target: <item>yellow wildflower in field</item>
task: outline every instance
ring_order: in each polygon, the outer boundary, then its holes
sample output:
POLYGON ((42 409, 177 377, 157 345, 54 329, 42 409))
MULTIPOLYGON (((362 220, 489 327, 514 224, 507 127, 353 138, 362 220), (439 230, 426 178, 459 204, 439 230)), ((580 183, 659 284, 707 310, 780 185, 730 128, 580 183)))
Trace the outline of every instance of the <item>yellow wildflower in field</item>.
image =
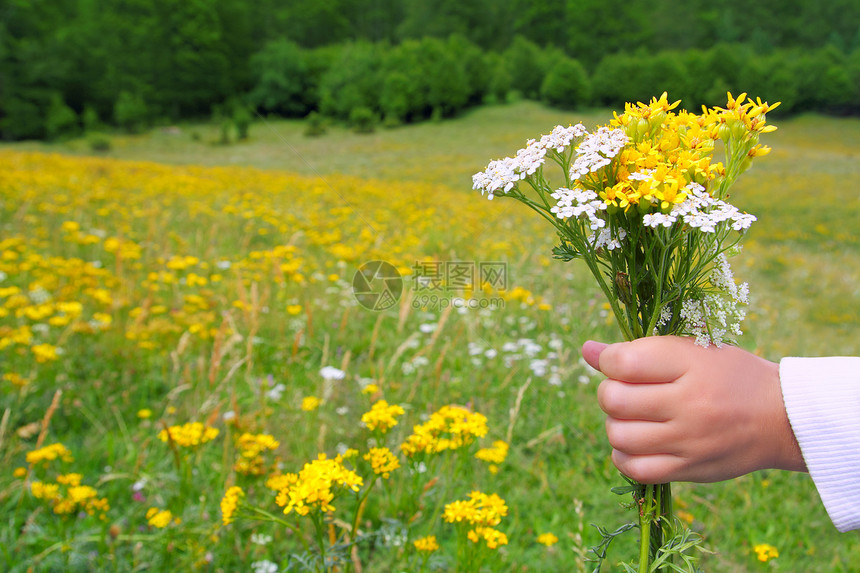
POLYGON ((379 431, 384 434, 398 423, 397 418, 405 413, 404 409, 398 405, 389 405, 387 401, 383 400, 379 400, 371 406, 371 410, 362 415, 361 420, 372 431, 379 431))
POLYGON ((89 515, 93 515, 97 512, 101 513, 100 518, 105 520, 105 514, 110 508, 107 498, 98 498, 98 493, 96 489, 90 486, 79 484, 83 476, 74 473, 58 476, 57 483, 47 483, 39 481, 35 481, 30 484, 30 491, 35 498, 50 502, 55 515, 75 515, 82 510, 89 515))
POLYGON ((384 480, 390 478, 390 472, 400 467, 400 463, 396 456, 386 447, 379 447, 377 448, 371 448, 368 453, 364 456, 364 459, 371 462, 372 469, 375 474, 381 475, 384 480))
POLYGON ((437 541, 436 536, 431 535, 429 536, 422 537, 413 541, 413 545, 418 551, 426 553, 431 553, 436 551, 439 549, 439 545, 437 541))
POLYGON ((27 453, 25 457, 26 463, 33 465, 42 462, 52 461, 58 458, 65 462, 69 462, 73 461, 71 453, 62 443, 55 443, 32 451, 27 453))
POLYGON ((25 386, 30 382, 29 378, 26 378, 17 373, 12 372, 8 372, 3 375, 2 379, 9 382, 15 386, 19 388, 25 386))
POLYGON ((46 483, 39 481, 35 481, 30 484, 31 493, 36 499, 53 500, 59 497, 59 484, 53 483, 46 483))
POLYGON ((537 536, 537 542, 548 547, 550 547, 555 544, 559 541, 558 537, 552 533, 544 533, 537 536))
POLYGON ((449 523, 467 522, 473 525, 491 527, 498 525, 503 517, 507 515, 508 509, 503 499, 496 494, 485 494, 479 491, 472 491, 467 500, 458 500, 448 504, 444 507, 443 520, 449 523))
POLYGON ((58 359, 59 350, 56 346, 45 343, 33 345, 31 351, 38 363, 44 363, 56 360, 58 359))
POLYGON ((475 454, 475 458, 493 464, 500 464, 504 462, 507 456, 509 449, 509 445, 504 441, 498 440, 492 443, 492 447, 479 449, 475 454))
POLYGON ((224 525, 229 525, 234 520, 241 498, 244 497, 244 493, 241 487, 237 486, 233 486, 228 488, 220 503, 220 506, 222 514, 222 521, 224 525))
POLYGON ((173 518, 171 511, 167 510, 162 510, 157 507, 151 507, 146 514, 146 518, 149 525, 161 529, 168 526, 173 518))
POLYGON ((766 543, 764 544, 756 544, 753 549, 757 556, 757 559, 762 562, 766 562, 772 559, 779 557, 779 553, 776 547, 766 543))
POLYGON ((379 386, 373 383, 371 383, 364 387, 361 392, 366 395, 372 395, 376 393, 380 390, 379 386))
POLYGON ((409 458, 419 454, 431 454, 449 450, 454 450, 472 444, 476 438, 483 437, 488 431, 487 418, 479 413, 474 413, 463 407, 457 406, 444 406, 434 413, 426 423, 414 426, 413 432, 400 447, 409 458))
POLYGON ((137 416, 138 418, 143 420, 148 419, 152 417, 152 410, 148 408, 144 408, 139 410, 138 409, 137 416))
POLYGON ((234 465, 234 469, 238 472, 247 475, 262 475, 265 471, 263 466, 264 462, 262 453, 267 450, 274 450, 278 448, 280 444, 274 437, 268 434, 252 434, 246 432, 237 438, 237 447, 239 451, 239 458, 234 465))
POLYGON ((219 429, 211 427, 198 422, 194 422, 181 425, 175 425, 163 430, 158 434, 158 438, 163 442, 171 442, 183 447, 191 448, 209 442, 219 435, 219 429))
POLYGON ((321 453, 316 460, 306 464, 293 481, 280 491, 276 499, 276 503, 283 508, 284 515, 294 511, 301 516, 306 516, 312 509, 323 513, 333 512, 335 508, 331 503, 337 494, 343 491, 349 490, 357 492, 363 484, 362 478, 352 471, 344 467, 341 455, 331 460, 321 453))
POLYGON ((315 410, 321 405, 322 401, 318 398, 314 396, 307 396, 302 399, 301 408, 303 411, 310 412, 315 410))
POLYGON ((78 473, 69 473, 67 474, 57 476, 56 480, 58 484, 63 484, 73 486, 80 486, 83 476, 78 473))
POLYGON ((467 538, 474 543, 478 543, 482 538, 486 543, 487 547, 491 549, 495 549, 502 545, 506 545, 508 541, 506 534, 491 527, 477 527, 467 532, 467 538))

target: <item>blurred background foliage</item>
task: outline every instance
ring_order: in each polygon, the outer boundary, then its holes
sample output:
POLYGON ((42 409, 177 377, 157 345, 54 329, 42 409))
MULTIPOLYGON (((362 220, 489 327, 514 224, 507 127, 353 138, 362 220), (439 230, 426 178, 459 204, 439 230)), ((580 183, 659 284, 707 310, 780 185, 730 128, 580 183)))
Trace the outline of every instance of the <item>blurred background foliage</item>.
POLYGON ((154 125, 250 113, 300 118, 314 112, 344 122, 378 120, 389 126, 451 116, 467 107, 524 98, 539 100, 560 108, 619 107, 626 101, 648 98, 665 90, 691 109, 725 102, 725 91, 746 92, 770 101, 782 100, 781 114, 811 112, 860 115, 860 1, 830 0, 821 4, 799 0, 721 1, 623 0, 256 0, 1 0, 0 5, 0 139, 62 139, 110 127, 132 132, 154 125))

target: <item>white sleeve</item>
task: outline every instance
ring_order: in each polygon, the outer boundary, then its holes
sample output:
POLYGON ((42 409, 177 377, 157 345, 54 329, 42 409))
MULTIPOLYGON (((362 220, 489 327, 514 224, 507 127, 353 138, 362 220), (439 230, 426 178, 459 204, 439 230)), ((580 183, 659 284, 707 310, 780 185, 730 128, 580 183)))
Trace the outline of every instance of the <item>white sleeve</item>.
POLYGON ((810 474, 828 514, 837 529, 842 532, 860 528, 860 357, 798 358, 789 357, 782 360, 779 367, 782 390, 788 417, 810 474))

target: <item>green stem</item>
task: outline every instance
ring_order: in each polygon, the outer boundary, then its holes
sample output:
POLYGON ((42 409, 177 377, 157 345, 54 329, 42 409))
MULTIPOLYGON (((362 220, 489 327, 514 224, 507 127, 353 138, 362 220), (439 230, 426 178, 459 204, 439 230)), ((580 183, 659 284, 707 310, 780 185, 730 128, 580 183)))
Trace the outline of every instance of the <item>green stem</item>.
POLYGON ((640 548, 638 567, 638 573, 649 573, 651 558, 651 526, 653 521, 654 497, 654 485, 645 485, 645 495, 639 500, 640 548))

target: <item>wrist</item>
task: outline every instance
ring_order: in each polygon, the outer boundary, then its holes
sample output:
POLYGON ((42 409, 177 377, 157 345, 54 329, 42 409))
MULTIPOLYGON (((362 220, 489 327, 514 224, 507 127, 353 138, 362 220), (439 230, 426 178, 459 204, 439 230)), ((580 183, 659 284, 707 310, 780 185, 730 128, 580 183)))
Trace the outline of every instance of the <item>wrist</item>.
POLYGON ((770 468, 791 471, 806 472, 807 468, 800 447, 790 423, 785 405, 779 373, 779 367, 777 363, 768 362, 768 371, 767 382, 772 392, 773 416, 772 428, 774 433, 774 455, 770 468))

